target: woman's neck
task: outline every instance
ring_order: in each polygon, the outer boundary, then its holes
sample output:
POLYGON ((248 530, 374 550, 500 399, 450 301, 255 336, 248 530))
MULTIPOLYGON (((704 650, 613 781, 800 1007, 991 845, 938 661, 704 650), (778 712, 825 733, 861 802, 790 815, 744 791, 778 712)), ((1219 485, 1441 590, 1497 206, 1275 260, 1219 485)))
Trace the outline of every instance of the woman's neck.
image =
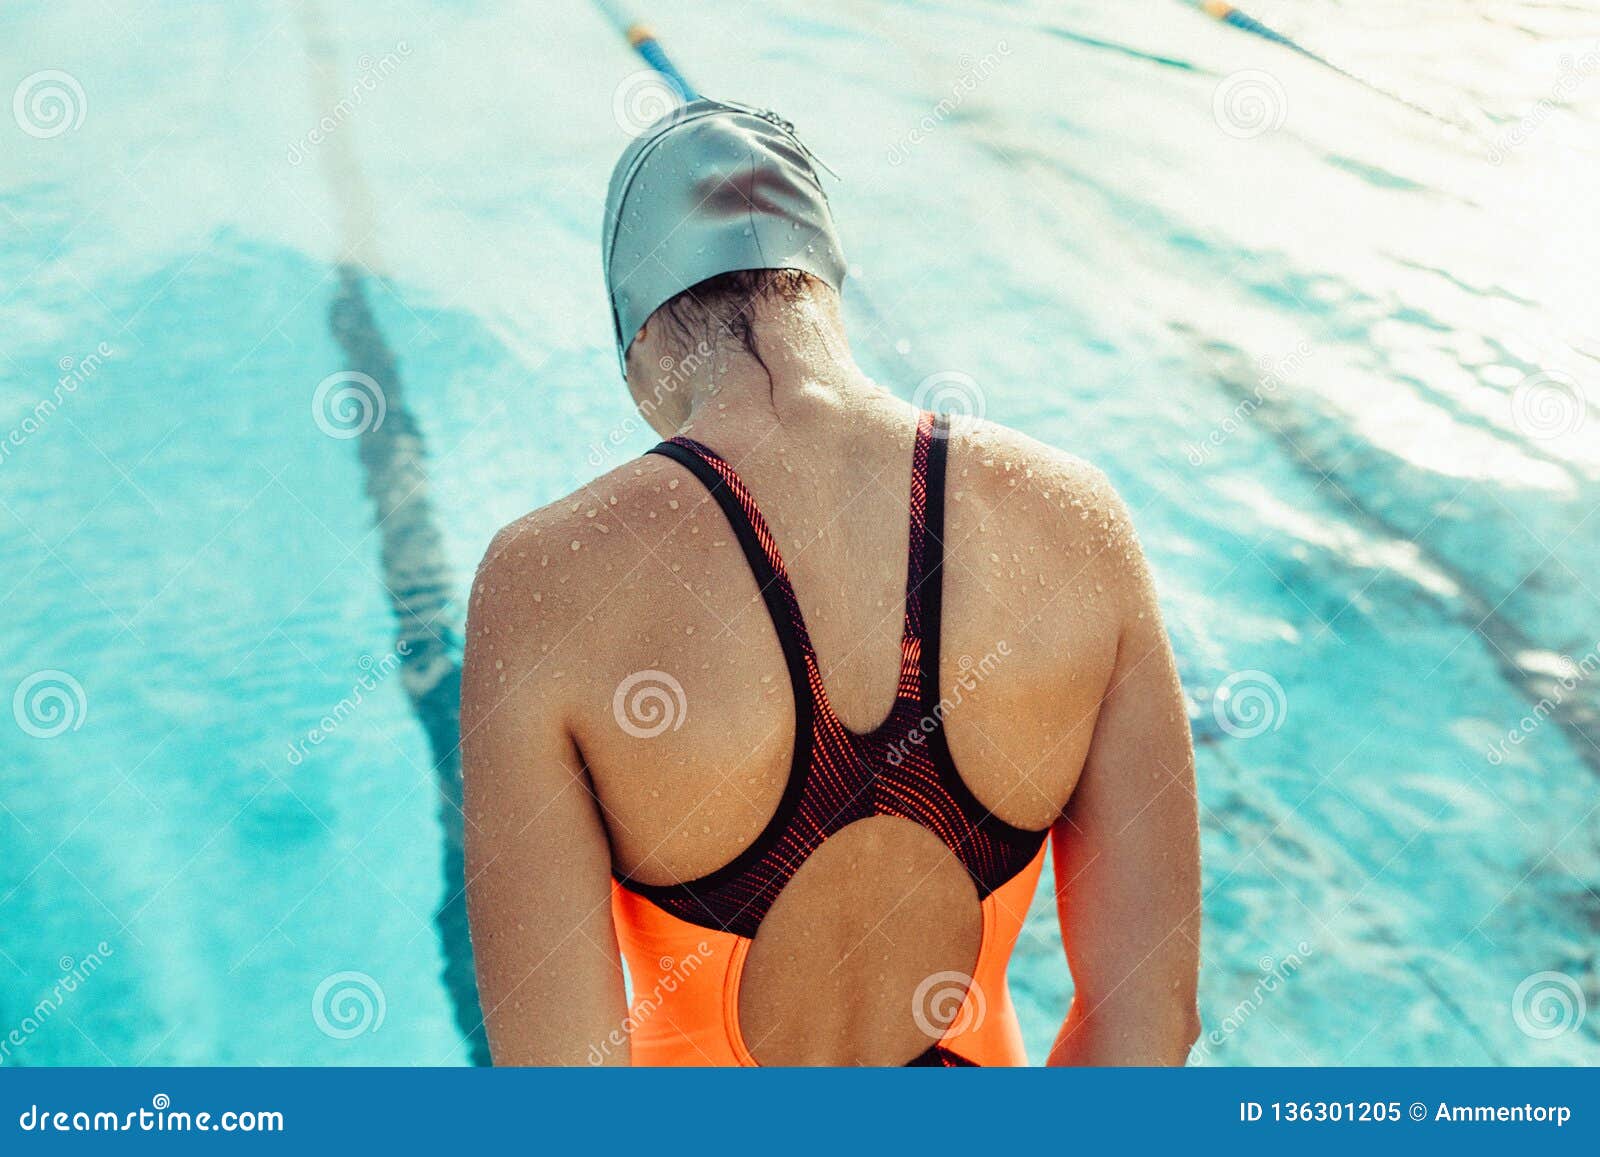
POLYGON ((797 422, 826 413, 835 413, 883 396, 882 390, 857 367, 844 334, 836 297, 807 296, 799 301, 755 304, 750 318, 748 343, 731 333, 723 333, 714 345, 705 344, 677 359, 671 371, 680 378, 681 395, 687 401, 681 433, 733 425, 754 429, 775 422, 797 422))

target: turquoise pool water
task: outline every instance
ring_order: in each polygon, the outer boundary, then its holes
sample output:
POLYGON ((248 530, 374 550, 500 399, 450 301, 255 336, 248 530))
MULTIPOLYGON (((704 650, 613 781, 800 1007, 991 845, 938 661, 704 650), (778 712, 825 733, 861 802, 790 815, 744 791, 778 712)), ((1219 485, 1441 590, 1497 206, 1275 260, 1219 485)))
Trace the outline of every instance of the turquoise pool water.
MULTIPOLYGON (((1287 51, 1168 1, 711 5, 651 0, 649 17, 684 69, 707 91, 785 110, 844 179, 833 194, 858 285, 851 322, 868 371, 909 398, 924 381, 1105 467, 1135 510, 1195 700, 1206 855, 1202 1064, 1600 1062, 1600 658, 1600 394, 1593 298, 1600 163, 1600 22, 1575 4, 1275 0, 1255 14, 1472 131, 1456 131, 1287 51)), ((430 725, 444 727, 454 623, 473 567, 494 528, 585 480, 603 457, 646 447, 616 376, 596 254, 604 180, 641 102, 637 62, 587 4, 439 3, 111 7, 23 0, 0 16, 0 302, 0 692, 0 848, 0 1063, 463 1063, 434 915, 446 894, 430 725), (350 370, 384 378, 387 442, 339 437, 361 413, 326 405, 350 370), (384 273, 353 286, 337 270, 350 245, 384 273), (414 610, 398 657, 394 598, 414 610), (425 494, 439 537, 413 518, 425 494)), ((1071 991, 1048 902, 1042 901, 1011 973, 1032 1054, 1041 1057, 1071 991)))

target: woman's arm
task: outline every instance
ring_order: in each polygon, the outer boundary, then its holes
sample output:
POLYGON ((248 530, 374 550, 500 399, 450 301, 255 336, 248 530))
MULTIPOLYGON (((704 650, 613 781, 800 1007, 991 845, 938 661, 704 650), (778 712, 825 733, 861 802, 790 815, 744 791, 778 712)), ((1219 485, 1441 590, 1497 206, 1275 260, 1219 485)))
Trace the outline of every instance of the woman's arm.
POLYGON ((547 674, 533 657, 541 655, 539 609, 524 597, 525 583, 497 573, 496 555, 506 544, 497 540, 476 579, 463 674, 462 718, 467 895, 479 990, 494 1063, 530 1065, 628 1064, 628 1046, 607 1043, 622 1028, 626 1009, 620 959, 610 908, 610 852, 605 827, 579 753, 565 726, 547 674))
POLYGON ((1130 572, 1127 605, 1113 676, 1101 708, 1082 777, 1052 836, 1059 916, 1075 987, 1073 1003, 1048 1059, 1051 1065, 1182 1065, 1200 1030, 1196 1006, 1200 926, 1200 881, 1197 803, 1190 731, 1170 645, 1163 627, 1143 557, 1130 572))

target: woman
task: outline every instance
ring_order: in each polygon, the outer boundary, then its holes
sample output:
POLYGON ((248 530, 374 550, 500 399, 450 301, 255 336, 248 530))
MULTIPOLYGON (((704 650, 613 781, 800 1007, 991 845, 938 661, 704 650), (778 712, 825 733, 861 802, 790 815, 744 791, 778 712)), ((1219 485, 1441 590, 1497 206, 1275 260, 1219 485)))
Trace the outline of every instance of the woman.
POLYGON ((808 151, 775 115, 698 100, 633 142, 609 187, 603 255, 625 378, 640 412, 667 443, 502 530, 485 556, 472 593, 463 706, 469 900, 481 995, 495 1061, 516 1064, 1026 1064, 1004 974, 1049 847, 1075 995, 1049 1059, 1060 1064, 1181 1064, 1197 1033, 1198 849, 1192 754, 1178 682, 1147 570, 1123 505, 1092 466, 995 424, 922 414, 876 386, 854 365, 840 318, 843 254, 808 151))

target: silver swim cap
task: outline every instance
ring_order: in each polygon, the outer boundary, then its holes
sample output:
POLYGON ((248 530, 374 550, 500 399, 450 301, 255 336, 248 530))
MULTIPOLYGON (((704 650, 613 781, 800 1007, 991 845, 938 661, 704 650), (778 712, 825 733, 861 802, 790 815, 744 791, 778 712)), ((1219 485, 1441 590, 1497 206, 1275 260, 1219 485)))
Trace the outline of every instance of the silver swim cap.
POLYGON ((797 269, 840 289, 847 269, 827 201, 809 153, 789 124, 772 113, 706 99, 696 99, 654 124, 630 145, 614 168, 608 192, 602 242, 602 256, 620 360, 625 375, 627 349, 652 312, 687 288, 719 274, 751 269, 797 269))

